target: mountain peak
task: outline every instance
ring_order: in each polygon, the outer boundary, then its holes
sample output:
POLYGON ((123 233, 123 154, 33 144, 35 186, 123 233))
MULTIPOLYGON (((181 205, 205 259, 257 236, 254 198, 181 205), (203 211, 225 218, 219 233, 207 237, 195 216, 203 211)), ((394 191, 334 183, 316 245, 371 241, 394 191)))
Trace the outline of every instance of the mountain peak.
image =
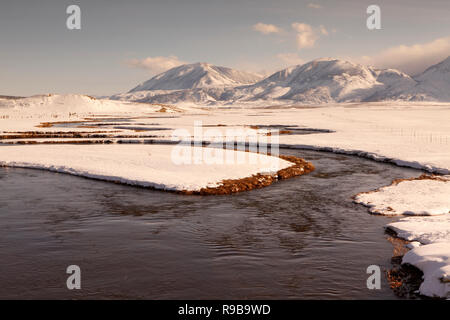
POLYGON ((197 63, 187 64, 184 66, 189 66, 189 65, 197 67, 211 67, 212 65, 212 64, 205 62, 195 62, 197 63))
POLYGON ((319 58, 304 64, 288 68, 275 73, 264 80, 252 86, 252 92, 257 92, 257 99, 263 100, 272 99, 277 99, 295 101, 300 101, 308 103, 345 102, 352 101, 366 101, 376 99, 382 99, 388 92, 400 90, 417 84, 411 77, 399 71, 393 69, 387 70, 374 68, 335 58, 319 58))
POLYGON ((312 62, 310 63, 319 62, 329 62, 342 61, 344 61, 336 58, 326 57, 322 57, 320 58, 315 59, 309 62, 312 62))
POLYGON ((148 90, 179 90, 205 88, 218 87, 226 87, 252 84, 262 79, 257 75, 224 67, 217 66, 203 62, 198 62, 191 64, 187 64, 176 67, 157 75, 145 82, 132 89, 130 92, 134 92, 148 90))
POLYGON ((372 77, 372 71, 370 68, 347 61, 334 58, 319 58, 301 65, 290 67, 275 73, 267 78, 266 80, 271 81, 305 82, 310 82, 319 79, 323 79, 346 74, 351 76, 360 75, 363 77, 372 77))

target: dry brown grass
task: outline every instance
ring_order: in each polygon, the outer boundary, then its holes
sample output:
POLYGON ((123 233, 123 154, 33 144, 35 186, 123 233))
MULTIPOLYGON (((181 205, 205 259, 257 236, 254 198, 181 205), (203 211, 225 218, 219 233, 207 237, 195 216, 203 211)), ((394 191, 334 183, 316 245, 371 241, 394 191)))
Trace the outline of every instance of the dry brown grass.
POLYGON ((286 179, 305 174, 314 171, 314 166, 310 163, 301 158, 293 156, 282 156, 281 154, 280 158, 295 164, 290 167, 280 170, 275 175, 263 174, 257 174, 247 178, 223 180, 218 187, 210 188, 203 188, 199 191, 181 191, 182 194, 211 195, 226 195, 266 187, 279 180, 286 179))
MULTIPOLYGON (((280 130, 277 132, 273 132, 276 133, 279 135, 283 135, 292 134, 292 131, 290 130, 280 130)), ((272 132, 268 132, 267 134, 266 132, 266 136, 271 136, 272 134, 272 132)))
POLYGON ((53 127, 53 124, 49 122, 42 122, 41 124, 34 126, 40 128, 44 128, 53 127))

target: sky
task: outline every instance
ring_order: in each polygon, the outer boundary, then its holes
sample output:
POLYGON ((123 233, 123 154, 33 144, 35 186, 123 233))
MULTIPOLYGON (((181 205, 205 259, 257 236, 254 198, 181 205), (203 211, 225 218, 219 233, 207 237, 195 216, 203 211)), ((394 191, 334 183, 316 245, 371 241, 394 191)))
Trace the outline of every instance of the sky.
POLYGON ((129 0, 125 1, 109 0, 52 0, 30 1, 16 0, 0 2, 0 95, 26 96, 45 93, 79 93, 99 96, 125 92, 156 74, 178 65, 186 63, 204 62, 267 75, 283 68, 323 57, 334 57, 383 68, 397 68, 411 75, 419 73, 427 67, 450 56, 450 0, 444 0, 262 0, 161 0, 155 1, 129 0), (65 24, 70 15, 65 12, 69 5, 78 5, 81 10, 81 30, 69 30, 65 24), (368 17, 367 6, 377 4, 381 11, 381 30, 368 30, 366 23, 368 17))

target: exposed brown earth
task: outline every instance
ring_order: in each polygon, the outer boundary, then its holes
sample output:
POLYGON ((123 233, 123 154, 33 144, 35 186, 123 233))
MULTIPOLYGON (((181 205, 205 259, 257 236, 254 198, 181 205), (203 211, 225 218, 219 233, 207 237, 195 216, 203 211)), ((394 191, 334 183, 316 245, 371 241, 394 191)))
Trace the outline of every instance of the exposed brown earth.
POLYGON ((284 160, 294 163, 295 164, 290 167, 280 170, 275 175, 263 174, 257 174, 247 178, 224 180, 221 182, 220 186, 212 188, 204 188, 199 191, 182 191, 179 193, 186 194, 209 195, 223 195, 246 191, 262 188, 270 185, 276 181, 306 174, 311 172, 314 170, 314 166, 310 163, 301 158, 293 156, 286 156, 280 155, 279 157, 284 160))
MULTIPOLYGON (((65 132, 25 132, 11 133, 0 135, 0 140, 6 140, 29 139, 46 139, 53 138, 51 139, 74 138, 94 138, 98 139, 103 138, 109 138, 107 139, 115 138, 119 139, 134 138, 138 139, 145 138, 154 138, 158 136, 154 135, 141 135, 139 136, 127 134, 116 135, 113 133, 120 133, 121 131, 114 130, 116 131, 106 131, 76 132, 71 131, 65 132)), ((53 142, 49 141, 44 141, 46 142, 41 142, 42 144, 51 143, 53 142)), ((61 141, 64 143, 70 143, 70 141, 61 141)))
POLYGON ((56 140, 41 142, 28 140, 24 141, 20 141, 6 142, 7 143, 0 142, 0 144, 11 144, 26 145, 47 144, 110 144, 114 142, 111 140, 107 140, 103 139, 101 140, 74 140, 68 141, 60 140, 56 140))
MULTIPOLYGON (((280 130, 277 132, 273 132, 279 135, 285 135, 294 133, 290 130, 280 130)), ((272 132, 268 132, 267 134, 266 132, 266 136, 271 136, 272 134, 272 132)))
POLYGON ((417 292, 423 280, 423 272, 417 268, 408 264, 402 264, 402 257, 410 250, 405 246, 410 242, 397 237, 395 232, 389 229, 385 231, 389 234, 388 240, 393 246, 393 256, 391 260, 393 267, 386 272, 387 277, 390 286, 394 293, 400 297, 413 298, 417 298, 420 296, 417 292))
POLYGON ((51 127, 54 125, 48 122, 42 122, 41 124, 35 126, 39 128, 44 128, 51 127))

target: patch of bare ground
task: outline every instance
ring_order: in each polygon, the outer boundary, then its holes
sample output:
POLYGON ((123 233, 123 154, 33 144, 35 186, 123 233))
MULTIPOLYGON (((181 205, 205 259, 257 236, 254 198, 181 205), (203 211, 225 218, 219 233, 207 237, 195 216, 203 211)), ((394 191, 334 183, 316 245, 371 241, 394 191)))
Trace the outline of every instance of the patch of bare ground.
POLYGON ((414 266, 407 264, 402 264, 402 257, 410 250, 405 246, 410 242, 397 237, 395 232, 391 229, 387 229, 386 232, 388 236, 387 240, 393 245, 393 255, 391 259, 392 268, 386 271, 386 273, 389 284, 391 288, 397 296, 407 298, 423 298, 418 293, 419 288, 423 280, 423 272, 414 266))
POLYGON ((53 138, 110 138, 112 133, 116 133, 121 131, 94 131, 90 132, 29 132, 1 135, 0 136, 0 140, 15 140, 20 139, 53 138))
POLYGON ((203 188, 199 191, 182 191, 179 193, 185 194, 208 195, 225 195, 262 188, 270 185, 276 181, 306 174, 311 172, 314 170, 314 166, 310 163, 301 158, 293 156, 286 156, 280 155, 279 157, 284 160, 294 163, 293 165, 287 168, 279 170, 277 173, 272 175, 268 174, 258 174, 242 179, 237 179, 223 180, 218 187, 210 188, 203 188))
POLYGON ((44 142, 27 140, 13 141, 4 143, 0 142, 0 144, 8 144, 27 145, 48 144, 111 144, 115 142, 111 140, 107 140, 103 139, 104 140, 72 140, 68 141, 60 140, 42 141, 44 142))
MULTIPOLYGON (((43 128, 53 127, 54 125, 58 125, 62 124, 69 125, 67 124, 79 125, 76 127, 80 127, 80 124, 86 123, 90 123, 100 121, 113 121, 119 119, 123 119, 121 118, 117 118, 113 117, 109 118, 104 118, 86 117, 88 118, 84 118, 84 120, 64 121, 60 121, 42 122, 34 127, 43 128)), ((86 125, 82 127, 89 127, 89 125, 86 125)), ((95 124, 92 126, 97 127, 95 124)))
MULTIPOLYGON (((47 128, 62 124, 67 125, 73 124, 74 126, 84 128, 95 128, 99 127, 103 125, 112 125, 109 123, 91 123, 94 122, 108 122, 118 120, 127 120, 129 121, 139 119, 167 118, 176 118, 179 116, 150 116, 128 117, 110 117, 106 115, 95 115, 97 116, 88 117, 78 120, 60 121, 42 122, 34 127, 41 128, 47 128)), ((169 109, 178 112, 177 108, 167 105, 159 105, 161 108, 155 112, 160 113, 167 113, 169 109)), ((71 114, 73 116, 77 114, 71 114)))
POLYGON ((44 128, 53 127, 53 124, 49 122, 43 122, 38 125, 35 126, 39 128, 44 128))
MULTIPOLYGON (((150 139, 157 138, 157 135, 140 135, 114 134, 115 133, 119 133, 122 131, 94 131, 90 132, 37 132, 11 133, 3 135, 0 135, 0 143, 2 140, 8 143, 20 143, 19 139, 150 139)), ((40 144, 55 143, 57 142, 49 141, 32 142, 32 140, 27 140, 31 143, 40 144)), ((71 141, 65 140, 61 140, 61 143, 71 143, 71 141)), ((89 142, 88 140, 84 141, 89 142)))
POLYGON ((54 125, 63 124, 74 124, 86 123, 95 121, 95 119, 90 119, 86 118, 85 120, 69 121, 58 121, 46 122, 42 122, 38 125, 34 126, 40 128, 44 128, 53 127, 54 125))
POLYGON ((93 129, 101 127, 98 125, 78 125, 80 126, 76 126, 76 128, 85 128, 90 129, 92 128, 93 129))
POLYGON ((203 127, 226 127, 229 125, 222 124, 212 125, 214 124, 211 124, 207 125, 203 125, 203 127))
MULTIPOLYGON (((286 135, 294 133, 290 130, 280 130, 277 132, 275 132, 276 134, 281 135, 286 135)), ((272 132, 268 132, 267 134, 266 132, 266 136, 271 136, 272 134, 272 132)))

